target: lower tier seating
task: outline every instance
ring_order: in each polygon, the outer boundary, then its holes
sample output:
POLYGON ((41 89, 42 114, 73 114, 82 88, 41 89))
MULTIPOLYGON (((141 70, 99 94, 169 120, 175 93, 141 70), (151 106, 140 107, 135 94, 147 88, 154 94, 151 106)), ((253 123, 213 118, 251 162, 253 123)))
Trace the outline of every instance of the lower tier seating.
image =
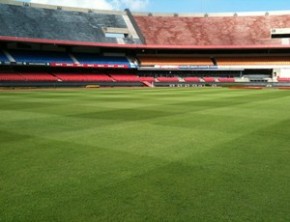
POLYGON ((25 80, 24 76, 21 75, 17 73, 0 73, 0 81, 25 81, 25 80))
POLYGON ((113 82, 113 79, 107 75, 103 74, 84 74, 85 76, 86 81, 92 82, 96 81, 97 82, 113 82))
POLYGON ((204 82, 215 82, 215 78, 213 77, 203 77, 204 82))
POLYGON ((159 82, 179 82, 179 79, 176 77, 160 77, 156 78, 159 82))
POLYGON ((185 77, 184 80, 186 82, 200 82, 200 78, 198 77, 185 77))
POLYGON ((54 76, 48 73, 22 73, 19 75, 23 76, 26 81, 51 81, 49 82, 53 81, 57 81, 58 79, 54 76))
POLYGON ((218 81, 221 82, 228 83, 235 82, 235 79, 233 78, 218 78, 218 81))
POLYGON ((96 82, 100 81, 101 82, 111 82, 114 80, 107 75, 103 74, 86 74, 68 73, 57 73, 55 74, 60 81, 77 82, 92 82, 96 81, 96 82))
POLYGON ((285 77, 281 77, 277 79, 279 83, 280 82, 290 82, 290 78, 285 77))
POLYGON ((151 82, 151 83, 155 81, 155 78, 153 77, 139 77, 140 81, 144 82, 143 81, 151 82))
POLYGON ((140 80, 138 76, 133 74, 111 74, 111 76, 115 81, 120 82, 139 82, 140 80))

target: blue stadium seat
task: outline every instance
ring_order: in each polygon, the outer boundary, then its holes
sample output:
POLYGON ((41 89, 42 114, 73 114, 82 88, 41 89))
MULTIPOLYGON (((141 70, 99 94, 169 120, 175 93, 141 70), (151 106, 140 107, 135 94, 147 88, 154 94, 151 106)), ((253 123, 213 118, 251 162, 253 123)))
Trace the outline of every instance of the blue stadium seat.
POLYGON ((70 57, 68 53, 62 52, 50 52, 30 51, 22 51, 16 50, 12 51, 11 49, 10 53, 14 59, 18 62, 38 63, 55 63, 53 62, 60 63, 73 63, 73 61, 70 57))
POLYGON ((95 64, 114 65, 125 65, 129 67, 130 65, 128 60, 126 57, 106 56, 99 56, 94 54, 82 53, 75 53, 74 55, 77 60, 82 64, 95 64))
POLYGON ((0 50, 0 62, 9 62, 9 61, 5 54, 0 50))

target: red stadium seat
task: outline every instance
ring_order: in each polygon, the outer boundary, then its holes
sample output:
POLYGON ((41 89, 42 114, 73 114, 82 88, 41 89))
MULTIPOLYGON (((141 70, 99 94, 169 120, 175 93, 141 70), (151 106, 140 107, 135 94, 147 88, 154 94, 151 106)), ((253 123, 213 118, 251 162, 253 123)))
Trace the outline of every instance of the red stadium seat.
POLYGON ((184 80, 186 82, 200 82, 200 78, 198 77, 185 77, 184 80))
POLYGON ((54 76, 48 73, 21 73, 21 74, 27 82, 28 81, 51 81, 49 82, 53 81, 57 81, 58 79, 54 76))
POLYGON ((220 82, 227 83, 235 82, 235 79, 233 78, 218 78, 219 83, 220 82))
POLYGON ((203 80, 206 82, 215 82, 215 78, 213 77, 203 77, 203 80))
POLYGON ((25 78, 19 74, 17 73, 0 73, 0 81, 25 81, 25 78))
POLYGON ((140 80, 138 76, 133 74, 111 74, 111 76, 115 81, 120 82, 140 82, 140 80))
POLYGON ((114 80, 108 76, 109 75, 101 74, 89 74, 71 73, 57 73, 56 75, 60 80, 70 82, 111 82, 114 80))
POLYGON ((159 82, 179 82, 179 79, 176 77, 160 77, 156 78, 159 82))
POLYGON ((282 77, 277 79, 279 83, 280 82, 290 82, 290 78, 282 77))
POLYGON ((151 82, 151 83, 155 81, 155 78, 153 77, 139 77, 140 81, 144 81, 151 82))

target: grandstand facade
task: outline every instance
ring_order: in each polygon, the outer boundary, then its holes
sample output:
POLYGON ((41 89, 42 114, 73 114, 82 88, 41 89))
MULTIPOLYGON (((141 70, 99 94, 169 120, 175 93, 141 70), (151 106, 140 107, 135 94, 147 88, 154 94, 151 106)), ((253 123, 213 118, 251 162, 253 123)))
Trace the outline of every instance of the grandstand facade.
POLYGON ((264 86, 290 86, 290 12, 245 13, 219 14, 168 14, 132 13, 128 10, 122 11, 105 11, 64 7, 0 0, 0 86, 43 86, 47 87, 96 85, 103 86, 141 86, 145 87, 162 86, 235 86, 244 85, 251 86, 255 85, 264 86))

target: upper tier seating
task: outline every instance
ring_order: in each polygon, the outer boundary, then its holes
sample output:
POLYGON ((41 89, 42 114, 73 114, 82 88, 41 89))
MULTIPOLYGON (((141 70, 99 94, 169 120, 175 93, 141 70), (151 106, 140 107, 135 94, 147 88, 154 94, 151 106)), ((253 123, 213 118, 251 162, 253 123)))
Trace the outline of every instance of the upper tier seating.
POLYGON ((95 64, 114 65, 124 65, 129 67, 129 62, 127 58, 125 57, 107 56, 99 56, 95 54, 83 53, 76 53, 72 54, 74 55, 78 62, 79 62, 82 64, 95 64))
POLYGON ((187 82, 200 82, 200 78, 198 77, 184 77, 184 81, 187 82))
POLYGON ((253 65, 290 65, 290 57, 230 57, 226 58, 217 58, 217 64, 221 66, 225 66, 240 65, 240 66, 253 65))
POLYGON ((9 61, 5 54, 0 50, 0 62, 9 62, 9 61))
POLYGON ((67 53, 61 52, 50 52, 40 51, 42 52, 34 51, 24 51, 16 50, 13 50, 9 51, 11 55, 16 61, 17 62, 39 63, 73 63, 73 61, 67 53))
POLYGON ((141 56, 143 57, 139 57, 139 59, 142 67, 143 66, 152 66, 156 65, 165 66, 208 66, 214 65, 213 64, 210 58, 205 58, 185 57, 163 57, 145 56, 141 56))
POLYGON ((139 82, 140 80, 138 76, 133 74, 111 74, 111 76, 115 81, 120 82, 139 82))
POLYGON ((84 10, 82 11, 75 9, 78 11, 66 10, 64 7, 62 10, 50 9, 39 7, 30 7, 4 4, 0 4, 0 22, 1 20, 0 36, 9 36, 28 39, 31 38, 37 41, 41 39, 53 41, 64 41, 83 42, 95 44, 96 43, 113 43, 118 44, 117 38, 104 35, 104 28, 113 28, 129 30, 129 34, 132 34, 132 39, 125 36, 122 37, 123 42, 130 44, 140 44, 141 42, 139 38, 130 31, 131 24, 126 25, 131 22, 130 21, 126 13, 122 12, 104 11, 100 12, 96 11, 89 13, 84 10))
POLYGON ((159 82, 179 82, 179 79, 176 77, 160 77, 156 78, 159 82))
POLYGON ((135 15, 134 17, 144 36, 147 44, 158 45, 168 45, 172 46, 177 45, 190 45, 195 47, 204 46, 214 46, 257 45, 281 45, 284 43, 279 39, 272 39, 270 33, 270 28, 290 28, 290 17, 289 13, 282 15, 274 15, 270 13, 269 15, 229 16, 216 16, 212 15, 208 16, 161 16, 135 15))

